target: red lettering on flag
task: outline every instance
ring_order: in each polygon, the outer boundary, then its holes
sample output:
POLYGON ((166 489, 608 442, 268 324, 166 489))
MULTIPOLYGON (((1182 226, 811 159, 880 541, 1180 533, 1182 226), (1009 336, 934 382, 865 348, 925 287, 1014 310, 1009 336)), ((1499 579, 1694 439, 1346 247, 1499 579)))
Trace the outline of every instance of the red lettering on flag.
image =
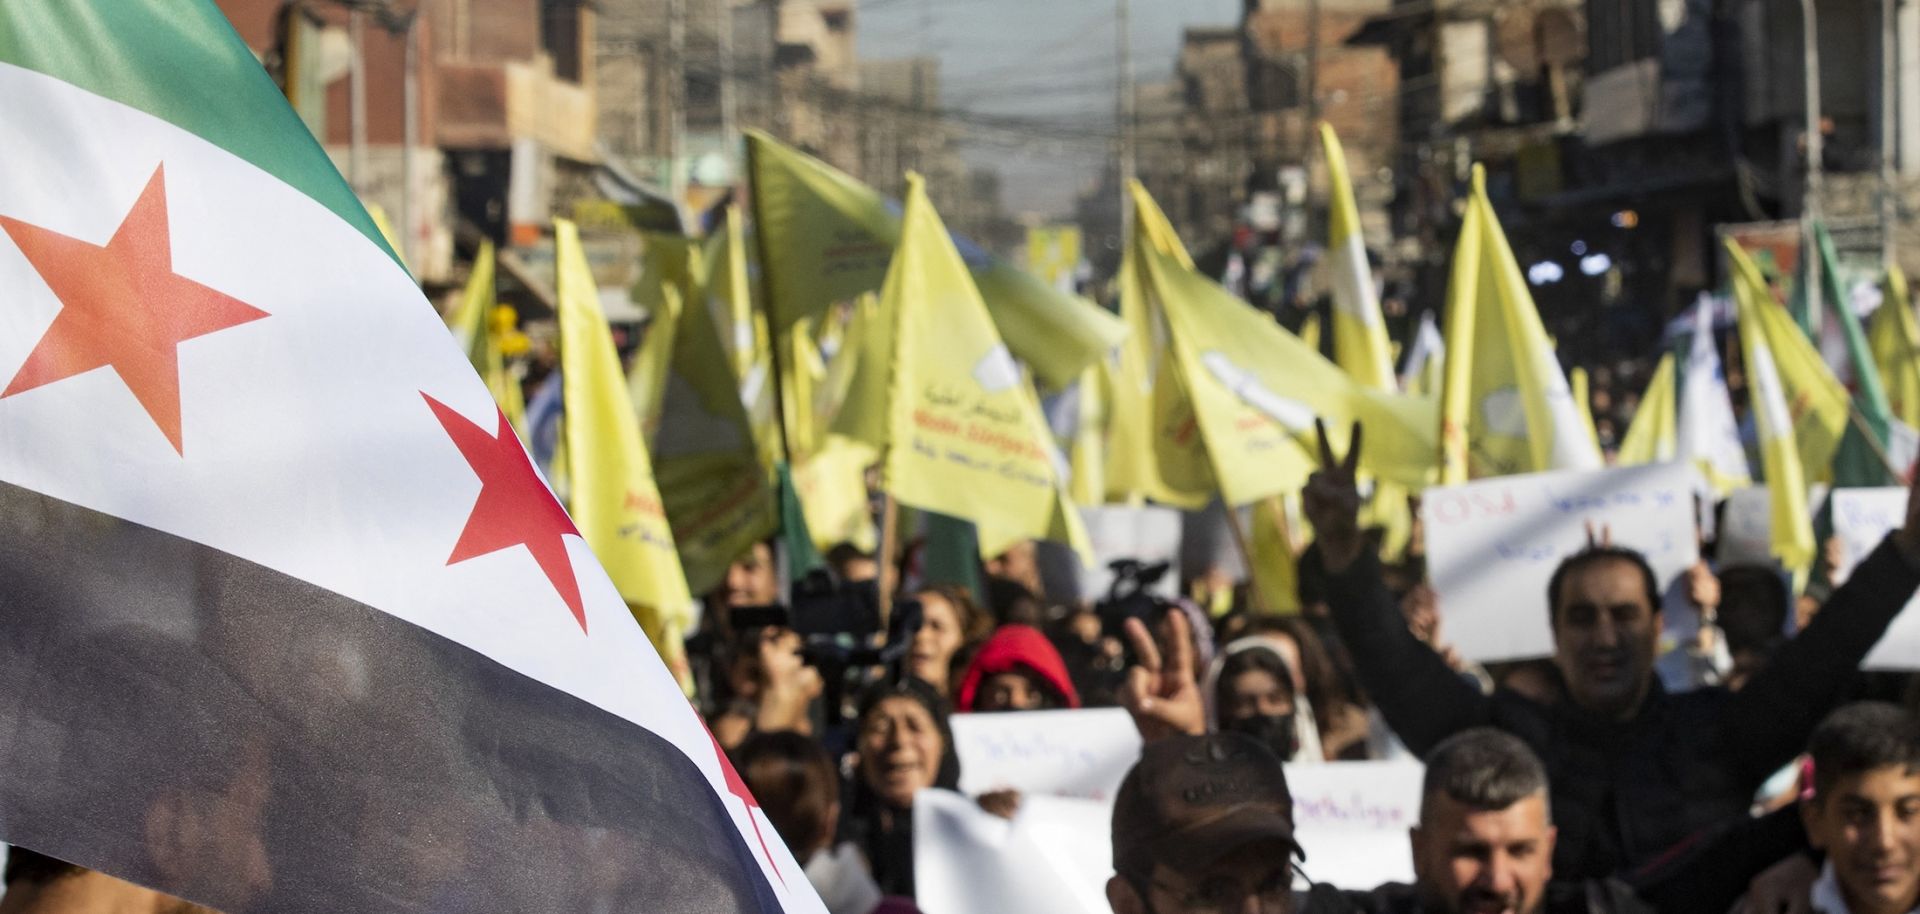
POLYGON ((41 227, 0 216, 0 225, 62 304, 61 310, 2 392, 1 399, 103 367, 111 367, 177 451, 184 455, 177 346, 181 342, 270 316, 265 312, 173 272, 163 164, 155 172, 104 248, 41 227))
POLYGON ((447 564, 454 564, 515 546, 525 546, 572 613, 584 633, 586 628, 583 599, 562 537, 580 533, 542 481, 503 412, 498 412, 497 430, 491 433, 422 392, 424 399, 482 483, 482 490, 447 564))

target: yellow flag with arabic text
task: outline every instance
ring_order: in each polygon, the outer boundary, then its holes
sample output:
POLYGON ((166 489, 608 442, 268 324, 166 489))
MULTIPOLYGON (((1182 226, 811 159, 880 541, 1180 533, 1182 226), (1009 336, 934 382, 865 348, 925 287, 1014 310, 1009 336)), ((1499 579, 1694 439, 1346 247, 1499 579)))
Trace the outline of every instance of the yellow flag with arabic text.
POLYGON ((565 417, 563 421, 570 485, 570 513, 583 538, 602 562, 625 601, 662 656, 679 676, 686 670, 683 639, 689 623, 692 602, 626 382, 576 225, 556 218, 556 290, 559 303, 560 349, 565 417))
POLYGON ((884 488, 902 504, 974 522, 979 530, 982 556, 996 555, 1023 539, 1055 539, 1087 555, 1091 550, 1079 514, 1068 505, 1051 442, 1033 388, 1004 344, 917 175, 910 175, 901 241, 883 287, 879 308, 892 324, 893 347, 888 392, 888 433, 883 464, 884 488))

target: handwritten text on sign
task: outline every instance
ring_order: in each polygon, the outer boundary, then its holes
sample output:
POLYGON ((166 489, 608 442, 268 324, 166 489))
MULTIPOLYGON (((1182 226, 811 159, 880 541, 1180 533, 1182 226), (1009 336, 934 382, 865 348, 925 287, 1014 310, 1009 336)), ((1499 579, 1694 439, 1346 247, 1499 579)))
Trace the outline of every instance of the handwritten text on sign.
POLYGON ((1551 575, 1561 560, 1588 547, 1587 527, 1610 530, 1612 544, 1644 553, 1663 588, 1698 560, 1692 495, 1696 471, 1686 464, 1674 463, 1594 471, 1569 471, 1511 476, 1428 490, 1422 502, 1430 575, 1440 599, 1444 638, 1470 660, 1493 661, 1550 655, 1552 649, 1546 592, 1551 575))
MULTIPOLYGON (((1908 491, 1899 487, 1841 488, 1832 492, 1833 533, 1843 542, 1840 576, 1848 576, 1884 539, 1889 532, 1904 525, 1908 491)), ((1868 655, 1863 665, 1867 669, 1894 670, 1920 670, 1920 612, 1914 609, 1920 598, 1916 597, 1895 619, 1886 633, 1868 655)))
POLYGON ((962 714, 954 716, 951 722, 961 773, 960 790, 970 794, 1010 788, 1026 793, 1111 801, 1125 775, 1139 755, 1142 741, 1128 713, 1118 708, 962 714))

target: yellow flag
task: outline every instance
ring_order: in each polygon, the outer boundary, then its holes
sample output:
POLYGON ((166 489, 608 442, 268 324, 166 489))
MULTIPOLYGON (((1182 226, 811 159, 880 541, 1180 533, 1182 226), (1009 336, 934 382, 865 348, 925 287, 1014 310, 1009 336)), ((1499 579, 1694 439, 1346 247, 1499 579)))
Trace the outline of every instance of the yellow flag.
POLYGON ((1675 359, 1669 352, 1662 357, 1640 400, 1638 408, 1618 449, 1616 462, 1620 467, 1672 461, 1678 453, 1677 398, 1675 359))
POLYGON ((1069 492, 1075 504, 1089 506, 1102 505, 1106 499, 1105 469, 1106 440, 1109 418, 1108 407, 1111 370, 1107 361, 1103 360, 1086 370, 1077 386, 1078 410, 1069 450, 1070 478, 1069 492))
POLYGON ((634 354, 626 376, 629 398, 640 421, 643 441, 652 447, 659 432, 668 375, 677 328, 687 308, 684 286, 667 284, 656 287, 649 297, 652 302, 649 318, 642 331, 641 342, 634 354))
POLYGON ((1591 410, 1589 376, 1584 368, 1576 366, 1568 371, 1572 398, 1583 427, 1590 439, 1598 446, 1597 428, 1591 410))
MULTIPOLYGON (((368 202, 365 206, 369 216, 391 250, 400 261, 402 266, 411 273, 411 267, 405 262, 404 251, 387 213, 381 205, 368 202)), ((489 241, 482 243, 491 245, 489 241)))
MULTIPOLYGON (((690 291, 706 304, 678 310, 678 318, 665 328, 669 361, 661 391, 660 428, 652 448, 660 490, 688 585, 694 593, 704 593, 723 582, 728 565, 778 529, 778 514, 770 468, 763 463, 738 383, 721 339, 719 319, 731 320, 731 312, 713 306, 714 289, 698 286, 690 291)), ((693 279, 707 275, 696 262, 693 279)), ((662 300, 671 308, 674 296, 670 293, 662 300)))
POLYGON ((1192 408, 1175 363, 1165 318, 1153 301, 1146 257, 1150 250, 1190 268, 1192 261, 1163 213, 1138 181, 1130 189, 1136 216, 1118 277, 1120 312, 1128 331, 1113 366, 1108 409, 1110 422, 1105 477, 1108 500, 1125 502, 1141 498, 1188 510, 1204 508, 1217 488, 1192 408))
POLYGON ((447 323, 475 369, 486 382, 496 401, 517 433, 525 437, 525 407, 519 381, 505 360, 504 343, 518 336, 511 310, 495 306, 496 255, 492 242, 483 240, 458 304, 447 316, 447 323))
POLYGON ((866 481, 867 471, 879 460, 879 452, 868 444, 837 436, 829 436, 815 452, 805 457, 793 470, 794 486, 815 547, 824 552, 843 542, 850 543, 865 552, 872 553, 878 550, 878 530, 875 524, 866 481))
POLYGON ((1797 451, 1806 483, 1831 482, 1833 461, 1849 422, 1851 397, 1789 313, 1773 299, 1759 269, 1745 251, 1730 247, 1736 292, 1747 291, 1746 299, 1736 295, 1744 354, 1748 352, 1748 333, 1757 333, 1780 384, 1790 423, 1787 437, 1797 451))
POLYGON ((1472 188, 1454 255, 1447 296, 1445 345, 1447 353, 1442 394, 1442 484, 1455 484, 1473 478, 1562 469, 1596 469, 1602 465, 1598 449, 1583 427, 1569 388, 1518 265, 1485 192, 1483 171, 1476 165, 1472 188))
POLYGON ((1898 265, 1891 265, 1882 284, 1883 297, 1881 306, 1871 317, 1867 331, 1873 357, 1878 366, 1893 415, 1911 428, 1920 428, 1920 323, 1916 322, 1905 277, 1898 265))
POLYGON ((755 357, 765 345, 754 321, 750 280, 741 215, 737 207, 727 206, 723 229, 715 232, 705 241, 700 262, 701 274, 694 279, 703 290, 714 321, 721 329, 720 340, 736 378, 744 379, 751 373, 755 357))
POLYGON ((1022 539, 1057 539, 1085 553, 1091 551, 1078 514, 1068 506, 1036 395, 1001 339, 943 224, 926 198, 922 179, 910 174, 901 241, 883 288, 880 310, 892 321, 893 348, 888 396, 888 438, 883 465, 884 488, 902 504, 975 522, 983 555, 996 555, 1022 539))
POLYGON ((1027 269, 1043 282, 1064 292, 1072 292, 1075 273, 1082 258, 1082 232, 1078 226, 1035 226, 1028 229, 1027 240, 1027 269))
POLYGON ((1322 330, 1320 317, 1318 313, 1310 313, 1303 319, 1298 339, 1310 349, 1316 352, 1321 351, 1321 344, 1322 330))
POLYGON ((1299 489, 1318 465, 1314 420, 1323 417, 1336 440, 1343 441, 1351 422, 1358 420, 1369 429, 1360 470, 1376 477, 1422 487, 1431 476, 1437 423, 1430 401, 1368 390, 1266 316, 1175 259, 1150 248, 1141 253, 1148 266, 1151 300, 1165 316, 1182 383, 1222 499, 1230 506, 1240 506, 1299 489))
MULTIPOLYGON (((777 332, 807 316, 817 316, 830 305, 880 288, 902 231, 901 216, 879 193, 822 162, 783 145, 762 132, 747 131, 758 233, 762 236, 771 325, 777 332)), ((1070 385, 1083 369, 1117 344, 1125 331, 1117 319, 1091 302, 1056 290, 1040 280, 968 245, 965 264, 1010 350, 1050 388, 1070 385)))
POLYGON ((1333 339, 1335 362, 1363 384, 1376 390, 1397 390, 1397 382, 1384 321, 1382 317, 1360 226, 1358 210, 1342 147, 1332 127, 1323 121, 1319 127, 1330 183, 1330 217, 1328 259, 1332 288, 1333 339))
MULTIPOLYGON (((1766 482, 1770 494, 1773 554, 1791 571, 1809 567, 1816 553, 1807 498, 1807 480, 1800 448, 1795 445, 1796 424, 1782 360, 1802 358, 1793 346, 1810 347, 1786 311, 1773 300, 1757 267, 1731 238, 1726 243, 1730 261, 1741 343, 1766 482)), ((1809 421, 1810 430, 1837 443, 1839 431, 1817 428, 1809 421)), ((1814 419, 1811 410, 1800 417, 1804 420, 1814 419)))
POLYGON ((1267 613, 1296 614, 1300 612, 1297 560, 1294 554, 1284 506, 1280 498, 1269 498, 1254 503, 1249 548, 1252 567, 1250 577, 1260 596, 1260 609, 1267 613))
POLYGON ((575 224, 556 219, 556 275, 565 412, 564 433, 569 467, 571 514, 586 543, 600 559, 635 616, 671 669, 685 669, 683 637, 690 619, 691 600, 642 436, 639 419, 631 405, 616 351, 575 224))

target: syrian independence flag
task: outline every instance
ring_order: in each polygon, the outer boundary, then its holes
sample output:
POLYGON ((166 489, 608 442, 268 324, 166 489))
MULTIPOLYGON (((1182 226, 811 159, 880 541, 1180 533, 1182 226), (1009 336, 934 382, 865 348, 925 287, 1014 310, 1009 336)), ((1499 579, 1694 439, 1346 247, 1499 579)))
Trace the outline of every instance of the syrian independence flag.
POLYGON ((230 912, 677 912, 823 910, 803 875, 691 709, 463 355, 320 150, 210 0, 7 0, 0 4, 0 522, 0 838, 230 912))

